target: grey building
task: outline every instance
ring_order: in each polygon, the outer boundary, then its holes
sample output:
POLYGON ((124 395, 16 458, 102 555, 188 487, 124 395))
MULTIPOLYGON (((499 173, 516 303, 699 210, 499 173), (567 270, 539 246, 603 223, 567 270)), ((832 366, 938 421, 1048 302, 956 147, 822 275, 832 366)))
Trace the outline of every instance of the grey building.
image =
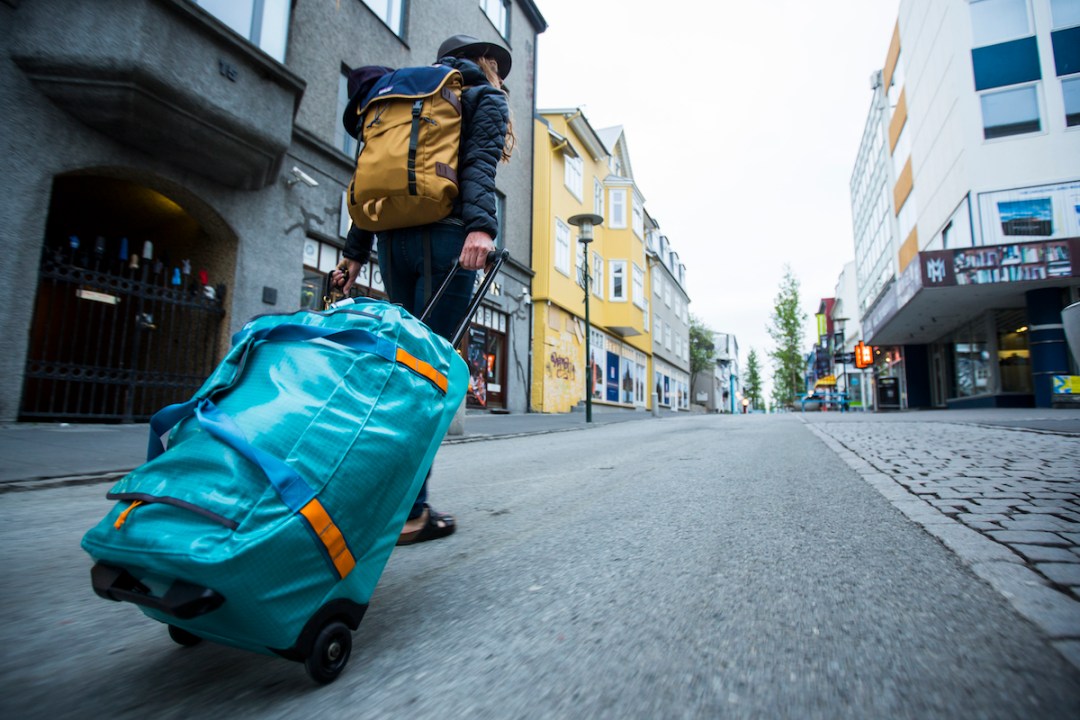
POLYGON ((707 369, 697 374, 694 380, 695 401, 703 405, 708 412, 727 413, 742 413, 741 400, 742 400, 738 344, 735 335, 728 333, 713 332, 714 351, 712 361, 707 369))
MULTIPOLYGON (((326 272, 336 264, 348 225, 343 196, 352 172, 354 148, 340 126, 348 70, 366 64, 399 66, 431 63, 445 37, 460 32, 507 45, 515 61, 507 81, 517 137, 514 159, 498 173, 502 230, 498 242, 513 254, 492 295, 474 319, 471 341, 490 357, 488 404, 519 412, 527 408, 529 329, 523 302, 530 285, 532 150, 536 37, 547 25, 532 0, 339 0, 0 0, 0 100, 5 116, 2 140, 9 161, 0 195, 3 303, 0 325, 0 420, 143 421, 161 406, 187 398, 223 355, 231 335, 253 316, 316 307, 326 272)), ((363 276, 365 291, 378 296, 381 281, 373 264, 363 276)))
POLYGON ((657 396, 657 406, 677 411, 688 411, 690 407, 690 353, 689 330, 690 325, 689 298, 685 288, 686 268, 673 248, 667 236, 660 234, 658 223, 646 214, 647 253, 652 291, 651 301, 653 366, 653 391, 657 396))

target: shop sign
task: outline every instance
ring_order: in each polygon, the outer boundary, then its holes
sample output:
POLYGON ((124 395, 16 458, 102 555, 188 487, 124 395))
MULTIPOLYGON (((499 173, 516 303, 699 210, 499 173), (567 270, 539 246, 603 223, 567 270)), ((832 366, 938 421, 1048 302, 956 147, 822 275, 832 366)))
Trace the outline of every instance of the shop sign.
POLYGON ((1053 375, 1053 394, 1072 395, 1080 395, 1080 376, 1070 375, 1053 375))
POLYGON ((1074 239, 990 246, 952 250, 923 252, 919 254, 923 287, 962 286, 1042 280, 1080 275, 1075 265, 1080 265, 1080 239, 1074 239))

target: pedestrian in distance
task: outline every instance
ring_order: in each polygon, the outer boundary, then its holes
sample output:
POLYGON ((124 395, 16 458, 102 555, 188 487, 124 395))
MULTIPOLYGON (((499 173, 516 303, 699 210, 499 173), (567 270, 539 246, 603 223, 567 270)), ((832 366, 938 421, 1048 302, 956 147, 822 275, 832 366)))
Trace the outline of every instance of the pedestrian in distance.
MULTIPOLYGON (((511 56, 507 48, 466 35, 454 35, 441 43, 435 62, 458 70, 463 78, 461 129, 457 174, 458 193, 449 216, 430 224, 378 232, 379 265, 390 300, 419 317, 434 288, 441 287, 457 260, 461 266, 436 308, 432 309, 426 321, 433 332, 449 339, 468 307, 478 271, 484 268, 498 233, 495 180, 498 163, 509 161, 515 143, 504 81, 511 68, 511 56)), ((451 515, 435 511, 427 502, 429 473, 409 514, 397 544, 404 545, 446 537, 456 530, 456 519, 451 515)), ((344 249, 345 269, 334 270, 333 281, 347 295, 372 250, 373 233, 353 226, 348 235, 344 249)), ((389 68, 368 65, 350 74, 350 101, 342 118, 347 131, 355 137, 358 133, 356 107, 389 68)))

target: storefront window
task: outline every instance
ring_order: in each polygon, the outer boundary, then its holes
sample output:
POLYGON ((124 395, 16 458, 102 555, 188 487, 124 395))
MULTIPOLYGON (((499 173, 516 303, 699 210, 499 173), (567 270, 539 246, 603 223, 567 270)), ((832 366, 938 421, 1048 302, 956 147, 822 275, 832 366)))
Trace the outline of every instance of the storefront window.
POLYGON ((955 386, 958 397, 967 397, 983 394, 989 391, 990 368, 989 357, 985 342, 965 342, 954 344, 955 360, 955 386))
POLYGON ((505 398, 503 388, 503 379, 505 375, 505 355, 508 315, 486 306, 477 310, 469 329, 466 356, 470 371, 470 381, 468 393, 468 403, 469 407, 498 408, 505 407, 505 398))
POLYGON ((306 238, 303 247, 303 278, 301 290, 300 308, 304 309, 321 310, 322 306, 327 274, 336 267, 341 257, 341 250, 332 244, 320 241, 313 238, 306 238))
POLYGON ((1020 311, 1000 313, 997 323, 998 345, 997 358, 1001 380, 1001 392, 1029 393, 1033 392, 1028 329, 1024 321, 1024 313, 1020 311))

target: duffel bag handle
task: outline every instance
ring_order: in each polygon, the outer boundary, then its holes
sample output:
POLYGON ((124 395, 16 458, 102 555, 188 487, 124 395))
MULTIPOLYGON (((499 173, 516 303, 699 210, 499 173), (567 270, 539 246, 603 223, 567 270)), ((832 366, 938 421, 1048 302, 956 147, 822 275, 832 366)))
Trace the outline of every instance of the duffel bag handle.
POLYGON ((150 434, 146 460, 152 460, 164 452, 169 432, 183 420, 194 413, 201 402, 223 389, 230 387, 240 376, 250 350, 257 342, 302 342, 316 340, 323 340, 344 346, 354 350, 372 353, 390 361, 397 360, 397 346, 393 341, 359 328, 348 329, 330 328, 290 323, 261 329, 239 338, 223 364, 228 364, 233 367, 233 371, 187 401, 167 406, 158 411, 150 420, 150 434))

